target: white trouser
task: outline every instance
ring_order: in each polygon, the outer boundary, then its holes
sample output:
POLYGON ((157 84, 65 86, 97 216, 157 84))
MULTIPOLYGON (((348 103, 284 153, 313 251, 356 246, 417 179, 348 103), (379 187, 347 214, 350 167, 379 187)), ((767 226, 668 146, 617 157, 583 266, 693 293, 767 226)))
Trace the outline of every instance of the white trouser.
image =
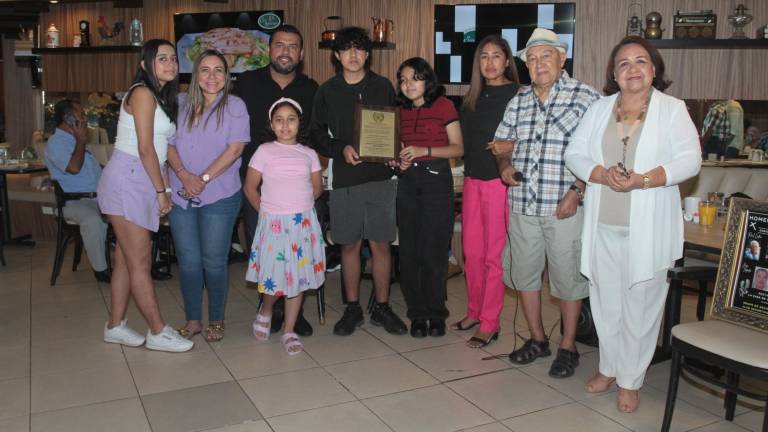
POLYGON ((608 377, 615 377, 619 386, 625 389, 638 389, 642 386, 645 374, 655 350, 668 289, 667 270, 656 273, 653 278, 630 286, 628 278, 628 269, 632 262, 633 257, 640 253, 650 253, 650 251, 632 251, 629 247, 629 227, 624 227, 598 224, 592 262, 593 266, 592 272, 593 278, 590 284, 590 303, 599 340, 599 351, 600 355, 599 368, 600 373, 608 377))
POLYGON ((94 271, 100 272, 107 269, 106 254, 106 246, 107 224, 103 221, 101 213, 96 199, 82 199, 76 200, 68 201, 63 209, 65 218, 79 224, 84 246, 89 260, 94 271))

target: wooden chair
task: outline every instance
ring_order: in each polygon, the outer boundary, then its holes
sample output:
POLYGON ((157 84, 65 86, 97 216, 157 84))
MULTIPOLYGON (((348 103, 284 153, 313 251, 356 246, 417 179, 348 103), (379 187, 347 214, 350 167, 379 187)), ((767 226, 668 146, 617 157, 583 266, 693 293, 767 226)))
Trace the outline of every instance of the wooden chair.
POLYGON ((672 267, 668 272, 668 277, 670 281, 670 285, 667 296, 661 333, 661 346, 658 347, 651 364, 668 360, 671 356, 671 342, 672 328, 680 323, 683 290, 685 281, 697 281, 699 285, 697 292, 698 296, 697 309, 697 317, 700 322, 704 319, 708 283, 715 280, 718 268, 709 266, 672 267))
MULTIPOLYGON (((768 394, 757 394, 739 387, 739 377, 746 376, 762 380, 768 379, 768 334, 720 320, 709 320, 682 324, 673 327, 671 344, 672 356, 669 385, 664 416, 661 431, 665 432, 669 431, 674 410, 679 378, 682 370, 708 383, 725 389, 725 420, 733 421, 737 395, 742 395, 768 403, 768 394), (695 359, 722 368, 726 371, 726 381, 717 379, 690 365, 687 361, 695 359)), ((764 414, 762 432, 768 432, 768 405, 764 414)))

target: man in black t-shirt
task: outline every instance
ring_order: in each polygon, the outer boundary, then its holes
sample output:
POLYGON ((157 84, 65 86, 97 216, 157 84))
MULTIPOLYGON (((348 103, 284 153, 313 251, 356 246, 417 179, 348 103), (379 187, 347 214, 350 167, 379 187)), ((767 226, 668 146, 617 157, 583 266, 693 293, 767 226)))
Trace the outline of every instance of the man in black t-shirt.
MULTIPOLYGON (((291 25, 282 25, 275 30, 271 37, 269 46, 270 64, 262 68, 240 74, 234 82, 233 93, 244 99, 250 118, 251 140, 246 146, 242 154, 241 178, 245 178, 250 160, 259 145, 274 138, 269 124, 268 109, 274 102, 282 97, 294 99, 302 106, 303 113, 299 133, 299 142, 307 145, 307 132, 312 110, 314 96, 318 86, 317 82, 300 72, 304 55, 303 38, 298 29, 291 25)), ((258 224, 258 211, 250 206, 248 200, 243 200, 243 215, 245 222, 248 247, 252 245, 255 231, 258 224)), ((282 297, 274 307, 272 319, 272 331, 279 331, 283 322, 284 301, 282 297)), ((295 326, 295 332, 301 336, 310 336, 314 330, 303 316, 302 309, 295 326)))

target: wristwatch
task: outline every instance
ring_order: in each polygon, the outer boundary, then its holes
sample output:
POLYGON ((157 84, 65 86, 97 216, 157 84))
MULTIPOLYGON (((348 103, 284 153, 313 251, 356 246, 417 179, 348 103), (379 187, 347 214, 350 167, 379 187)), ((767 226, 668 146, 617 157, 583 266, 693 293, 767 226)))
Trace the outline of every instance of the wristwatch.
POLYGON ((643 175, 642 180, 643 178, 643 185, 642 189, 644 190, 649 188, 651 183, 650 177, 647 175, 643 175))
POLYGON ((201 180, 205 183, 207 184, 211 179, 210 175, 206 173, 205 173, 201 176, 201 180))
POLYGON ((571 185, 569 188, 569 190, 576 192, 579 198, 579 201, 583 201, 584 197, 584 191, 579 187, 575 184, 571 184, 571 185))

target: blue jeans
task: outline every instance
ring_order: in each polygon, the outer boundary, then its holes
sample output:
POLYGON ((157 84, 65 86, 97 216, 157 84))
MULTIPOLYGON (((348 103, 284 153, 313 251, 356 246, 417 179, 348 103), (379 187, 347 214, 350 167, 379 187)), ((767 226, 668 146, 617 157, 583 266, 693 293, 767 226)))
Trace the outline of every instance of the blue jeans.
POLYGON ((202 320, 202 293, 204 284, 208 291, 208 317, 210 321, 224 321, 224 312, 227 299, 229 277, 228 260, 233 229, 241 204, 241 192, 213 203, 202 206, 189 205, 184 209, 174 204, 170 216, 170 224, 177 255, 186 320, 202 320))

